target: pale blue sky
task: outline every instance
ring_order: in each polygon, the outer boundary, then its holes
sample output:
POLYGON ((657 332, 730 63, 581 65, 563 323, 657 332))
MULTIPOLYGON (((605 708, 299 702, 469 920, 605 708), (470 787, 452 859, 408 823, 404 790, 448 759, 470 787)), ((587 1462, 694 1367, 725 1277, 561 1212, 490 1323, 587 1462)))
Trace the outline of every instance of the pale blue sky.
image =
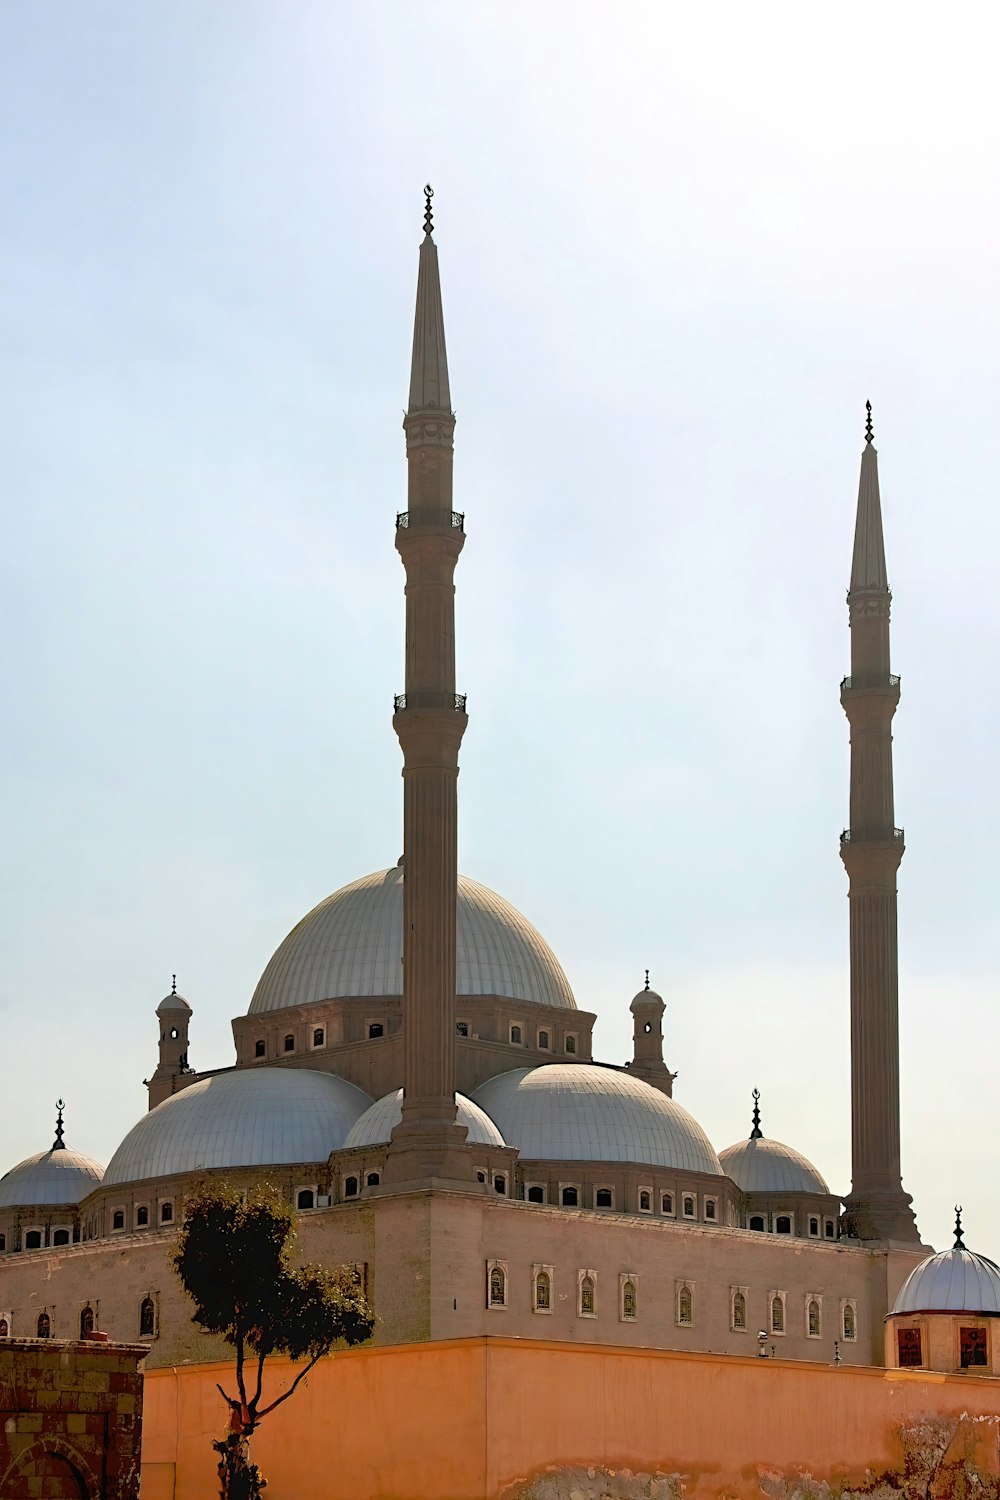
POLYGON ((628 1003, 647 965, 667 1001, 667 1054, 681 1099, 721 1148, 748 1130, 750 1088, 762 1088, 765 1131, 807 1152, 839 1191, 849 1186, 847 902, 837 840, 847 812, 848 735, 836 688, 850 658, 845 604, 865 398, 874 401, 902 700, 896 723, 897 816, 908 832, 900 895, 904 1174, 925 1236, 945 1244, 955 1199, 965 1202, 970 1244, 997 1254, 996 949, 998 558, 997 20, 985 7, 867 6, 510 4, 110 3, 36 3, 0 11, 0 448, 4 839, 0 996, 5 1054, 0 1169, 50 1143, 55 1096, 65 1095, 70 1142, 105 1159, 142 1110, 158 1034, 153 1012, 174 971, 194 1008, 191 1059, 202 1068, 232 1060, 231 1030, 272 950, 302 913, 333 888, 399 857, 401 796, 390 700, 402 682, 402 572, 393 548, 393 515, 406 502, 402 430, 424 180, 433 181, 457 428, 456 498, 469 532, 458 576, 459 679, 471 707, 460 788, 462 868, 524 909, 562 958, 581 1005, 598 1010, 597 1053, 618 1062, 630 1054, 628 1003))

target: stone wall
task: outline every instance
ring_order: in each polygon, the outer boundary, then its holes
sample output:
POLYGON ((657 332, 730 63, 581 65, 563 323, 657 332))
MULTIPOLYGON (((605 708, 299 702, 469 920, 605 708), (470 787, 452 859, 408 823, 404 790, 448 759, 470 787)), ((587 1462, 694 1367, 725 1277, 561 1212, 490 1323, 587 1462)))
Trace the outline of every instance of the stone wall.
POLYGON ((93 1342, 64 1342, 12 1339, 0 1341, 0 1495, 5 1500, 24 1500, 41 1496, 62 1500, 137 1500, 142 1418, 143 1377, 138 1367, 146 1352, 144 1348, 93 1342))

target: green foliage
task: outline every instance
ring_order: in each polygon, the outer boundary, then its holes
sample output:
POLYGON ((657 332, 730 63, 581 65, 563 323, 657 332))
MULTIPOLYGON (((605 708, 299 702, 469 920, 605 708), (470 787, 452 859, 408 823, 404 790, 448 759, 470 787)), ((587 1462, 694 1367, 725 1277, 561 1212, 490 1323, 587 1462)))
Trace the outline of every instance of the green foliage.
POLYGON ((264 1183, 243 1196, 229 1186, 201 1186, 188 1202, 172 1264, 195 1306, 193 1321, 235 1348, 238 1400, 219 1388, 231 1411, 228 1438, 213 1445, 221 1456, 219 1471, 223 1496, 254 1495, 263 1482, 250 1463, 245 1442, 263 1417, 291 1395, 309 1370, 338 1343, 354 1345, 369 1339, 375 1321, 354 1272, 348 1266, 330 1270, 317 1266, 291 1267, 290 1254, 294 1239, 293 1214, 276 1188, 264 1183), (288 1389, 267 1406, 261 1408, 264 1362, 272 1354, 285 1355, 294 1362, 309 1360, 288 1389), (248 1351, 256 1359, 255 1391, 249 1397, 244 1367, 248 1351))

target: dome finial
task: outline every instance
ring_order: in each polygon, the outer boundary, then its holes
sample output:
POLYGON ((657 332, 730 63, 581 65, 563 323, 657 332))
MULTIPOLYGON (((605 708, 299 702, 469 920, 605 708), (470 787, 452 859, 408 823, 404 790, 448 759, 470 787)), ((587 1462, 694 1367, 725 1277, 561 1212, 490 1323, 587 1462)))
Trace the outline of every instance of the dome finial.
POLYGON ((754 1101, 753 1115, 752 1119, 753 1123, 753 1128, 751 1132, 750 1140, 762 1138, 762 1132, 760 1128, 760 1118, 759 1101, 760 1097, 759 1090, 755 1087, 752 1092, 752 1096, 754 1101))
POLYGON ((650 988, 650 983, 649 976, 650 972, 647 967, 645 970, 645 977, 644 990, 648 992, 650 988))
POLYGON ((425 235, 429 237, 433 235, 433 222, 431 202, 435 192, 429 183, 424 186, 425 206, 424 225, 425 235))
POLYGON ((873 433, 872 408, 870 400, 866 400, 866 416, 865 435, 866 445, 871 445, 873 442, 873 433))
POLYGON ((176 996, 177 992, 177 979, 176 974, 172 974, 172 983, 171 994, 176 996))
POLYGON ((961 1205, 956 1205, 955 1208, 956 1219, 955 1224, 955 1243, 953 1248, 957 1250, 965 1250, 961 1218, 962 1209, 961 1205))
POLYGON ((65 1108, 65 1101, 60 1097, 56 1102, 57 1112, 57 1118, 55 1136, 54 1142, 52 1147, 52 1151, 65 1149, 63 1121, 63 1112, 65 1108))

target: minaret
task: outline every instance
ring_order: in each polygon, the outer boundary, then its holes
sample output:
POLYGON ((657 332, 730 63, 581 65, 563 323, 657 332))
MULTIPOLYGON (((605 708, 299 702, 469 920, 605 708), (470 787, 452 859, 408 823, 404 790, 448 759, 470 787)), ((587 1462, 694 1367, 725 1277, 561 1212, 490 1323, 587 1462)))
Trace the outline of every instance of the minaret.
POLYGON ((850 929, 852 1116, 852 1188, 845 1207, 848 1232, 862 1238, 920 1243, 910 1201, 900 1182, 897 907, 896 876, 904 850, 903 830, 895 827, 891 727, 900 692, 899 678, 891 675, 889 633, 891 595, 887 580, 877 466, 869 401, 867 405, 866 440, 862 458, 850 589, 847 595, 851 634, 851 675, 841 683, 841 701, 851 727, 850 826, 841 836, 841 854, 849 879, 850 929))
POLYGON ((172 975, 171 991, 159 1004, 156 1011, 159 1028, 159 1063, 148 1082, 149 1109, 152 1108, 193 1080, 188 1063, 188 1032, 192 1009, 185 998, 177 992, 176 975, 172 975))
POLYGON ((393 1130, 385 1180, 395 1182, 442 1178, 472 1180, 471 1159, 463 1149, 467 1130, 456 1123, 455 1044, 458 753, 467 722, 465 698, 455 692, 454 571, 464 543, 464 517, 453 510, 452 487, 454 416, 451 406, 438 261, 431 210, 432 188, 425 188, 424 238, 420 248, 409 400, 404 420, 408 469, 408 510, 397 515, 396 544, 406 572, 405 692, 396 698, 393 723, 404 757, 404 930, 403 943, 404 1095, 401 1121, 393 1130))
POLYGON ((660 995, 650 989, 648 969, 646 969, 644 988, 637 993, 629 1006, 634 1019, 633 1058, 629 1065, 630 1074, 640 1078, 672 1097, 672 1085, 675 1074, 670 1071, 663 1059, 663 1017, 666 1007, 660 995))

